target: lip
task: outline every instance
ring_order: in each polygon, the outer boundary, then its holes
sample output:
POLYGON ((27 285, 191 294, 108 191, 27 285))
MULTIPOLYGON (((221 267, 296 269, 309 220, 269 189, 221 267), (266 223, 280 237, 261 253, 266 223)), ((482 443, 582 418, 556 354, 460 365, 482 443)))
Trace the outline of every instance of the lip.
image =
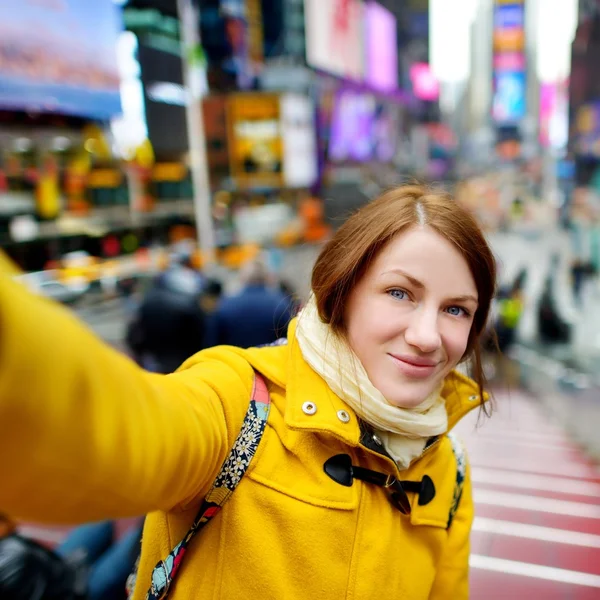
POLYGON ((402 373, 406 376, 417 379, 425 379, 432 375, 435 371, 438 363, 432 360, 408 355, 404 355, 388 354, 402 373))

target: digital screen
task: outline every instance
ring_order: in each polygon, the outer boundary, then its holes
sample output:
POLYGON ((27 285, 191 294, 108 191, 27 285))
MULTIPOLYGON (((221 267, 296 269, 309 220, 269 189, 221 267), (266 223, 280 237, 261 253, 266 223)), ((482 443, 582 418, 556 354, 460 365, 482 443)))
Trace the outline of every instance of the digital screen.
POLYGON ((120 93, 120 81, 117 64, 117 38, 122 29, 121 13, 112 0, 1 0, 0 5, 0 107, 4 109, 44 113, 54 113, 105 120, 121 112, 120 93))
POLYGON ((512 4, 500 4, 496 6, 494 14, 494 27, 501 29, 506 29, 515 28, 522 29, 524 26, 524 14, 523 5, 518 3, 512 4))
POLYGON ((518 124, 526 115, 526 74, 524 17, 525 17, 523 1, 508 2, 496 0, 494 11, 494 42, 495 52, 493 61, 494 73, 493 118, 498 125, 509 125, 518 124))
POLYGON ((500 72, 495 75, 495 91, 493 105, 493 114, 496 122, 507 123, 514 123, 524 118, 526 114, 526 76, 525 72, 500 72))
POLYGON ((366 80, 373 88, 384 91, 392 91, 398 88, 398 63, 397 30, 396 20, 393 14, 376 2, 366 2, 365 7, 366 45, 366 80))
POLYGON ((342 91, 337 96, 332 117, 329 151, 329 156, 332 161, 339 162, 351 161, 362 162, 370 159, 372 155, 372 130, 375 111, 375 100, 372 95, 349 91, 342 91))
POLYGON ((185 100, 185 92, 183 86, 183 66, 180 56, 141 44, 138 48, 138 58, 141 70, 141 77, 144 90, 145 109, 149 140, 151 141, 154 151, 159 159, 171 159, 185 152, 188 147, 188 142, 185 100))
POLYGON ((305 0, 306 55, 309 66, 342 77, 359 81, 363 81, 365 68, 364 45, 364 5, 358 0, 305 0))
POLYGON ((329 159, 334 162, 362 162, 373 161, 386 162, 392 160, 396 152, 398 140, 400 112, 396 105, 379 101, 371 94, 352 90, 341 90, 336 96, 332 113, 329 143, 329 159))
POLYGON ((426 101, 434 101, 438 100, 440 91, 439 87, 439 83, 432 72, 429 64, 425 63, 414 63, 410 69, 410 76, 414 94, 416 98, 426 101))

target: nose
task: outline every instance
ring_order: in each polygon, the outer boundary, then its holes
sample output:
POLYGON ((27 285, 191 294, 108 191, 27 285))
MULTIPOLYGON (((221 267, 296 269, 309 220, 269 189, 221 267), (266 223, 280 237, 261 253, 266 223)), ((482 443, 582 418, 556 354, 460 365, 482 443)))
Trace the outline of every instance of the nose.
POLYGON ((416 348, 423 353, 430 353, 440 348, 441 344, 441 338, 438 326, 438 310, 429 310, 424 307, 422 307, 412 313, 409 325, 405 331, 405 339, 408 344, 416 348))

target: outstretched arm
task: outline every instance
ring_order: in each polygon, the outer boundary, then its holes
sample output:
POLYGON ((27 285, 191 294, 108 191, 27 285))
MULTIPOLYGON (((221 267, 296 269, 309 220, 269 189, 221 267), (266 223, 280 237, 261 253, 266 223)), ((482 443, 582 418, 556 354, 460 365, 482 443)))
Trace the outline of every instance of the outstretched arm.
POLYGON ((198 355, 176 374, 165 376, 147 373, 124 356, 101 342, 65 309, 33 295, 5 276, 0 278, 0 510, 13 517, 46 522, 79 522, 111 517, 143 514, 158 509, 171 509, 203 497, 215 477, 238 430, 248 403, 253 374, 249 365, 235 356, 228 361, 205 359, 198 355))

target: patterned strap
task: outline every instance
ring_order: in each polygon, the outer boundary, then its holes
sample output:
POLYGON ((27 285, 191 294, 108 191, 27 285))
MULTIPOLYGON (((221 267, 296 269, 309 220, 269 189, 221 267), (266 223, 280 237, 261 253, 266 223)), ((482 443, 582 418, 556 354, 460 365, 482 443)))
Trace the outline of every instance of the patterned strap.
POLYGON ((462 495, 466 473, 467 461, 466 453, 462 442, 453 433, 449 433, 448 435, 456 461, 457 467, 455 488, 448 520, 447 528, 450 528, 454 517, 458 509, 462 495))
POLYGON ((165 560, 159 562, 153 570, 151 587, 146 596, 146 600, 163 600, 167 598, 172 585, 183 561, 188 545, 193 538, 220 510, 227 501, 243 477, 255 455, 265 429, 270 407, 270 398, 265 379, 255 371, 252 394, 248 410, 239 433, 233 446, 210 490, 205 498, 193 523, 183 540, 173 549, 165 560))

